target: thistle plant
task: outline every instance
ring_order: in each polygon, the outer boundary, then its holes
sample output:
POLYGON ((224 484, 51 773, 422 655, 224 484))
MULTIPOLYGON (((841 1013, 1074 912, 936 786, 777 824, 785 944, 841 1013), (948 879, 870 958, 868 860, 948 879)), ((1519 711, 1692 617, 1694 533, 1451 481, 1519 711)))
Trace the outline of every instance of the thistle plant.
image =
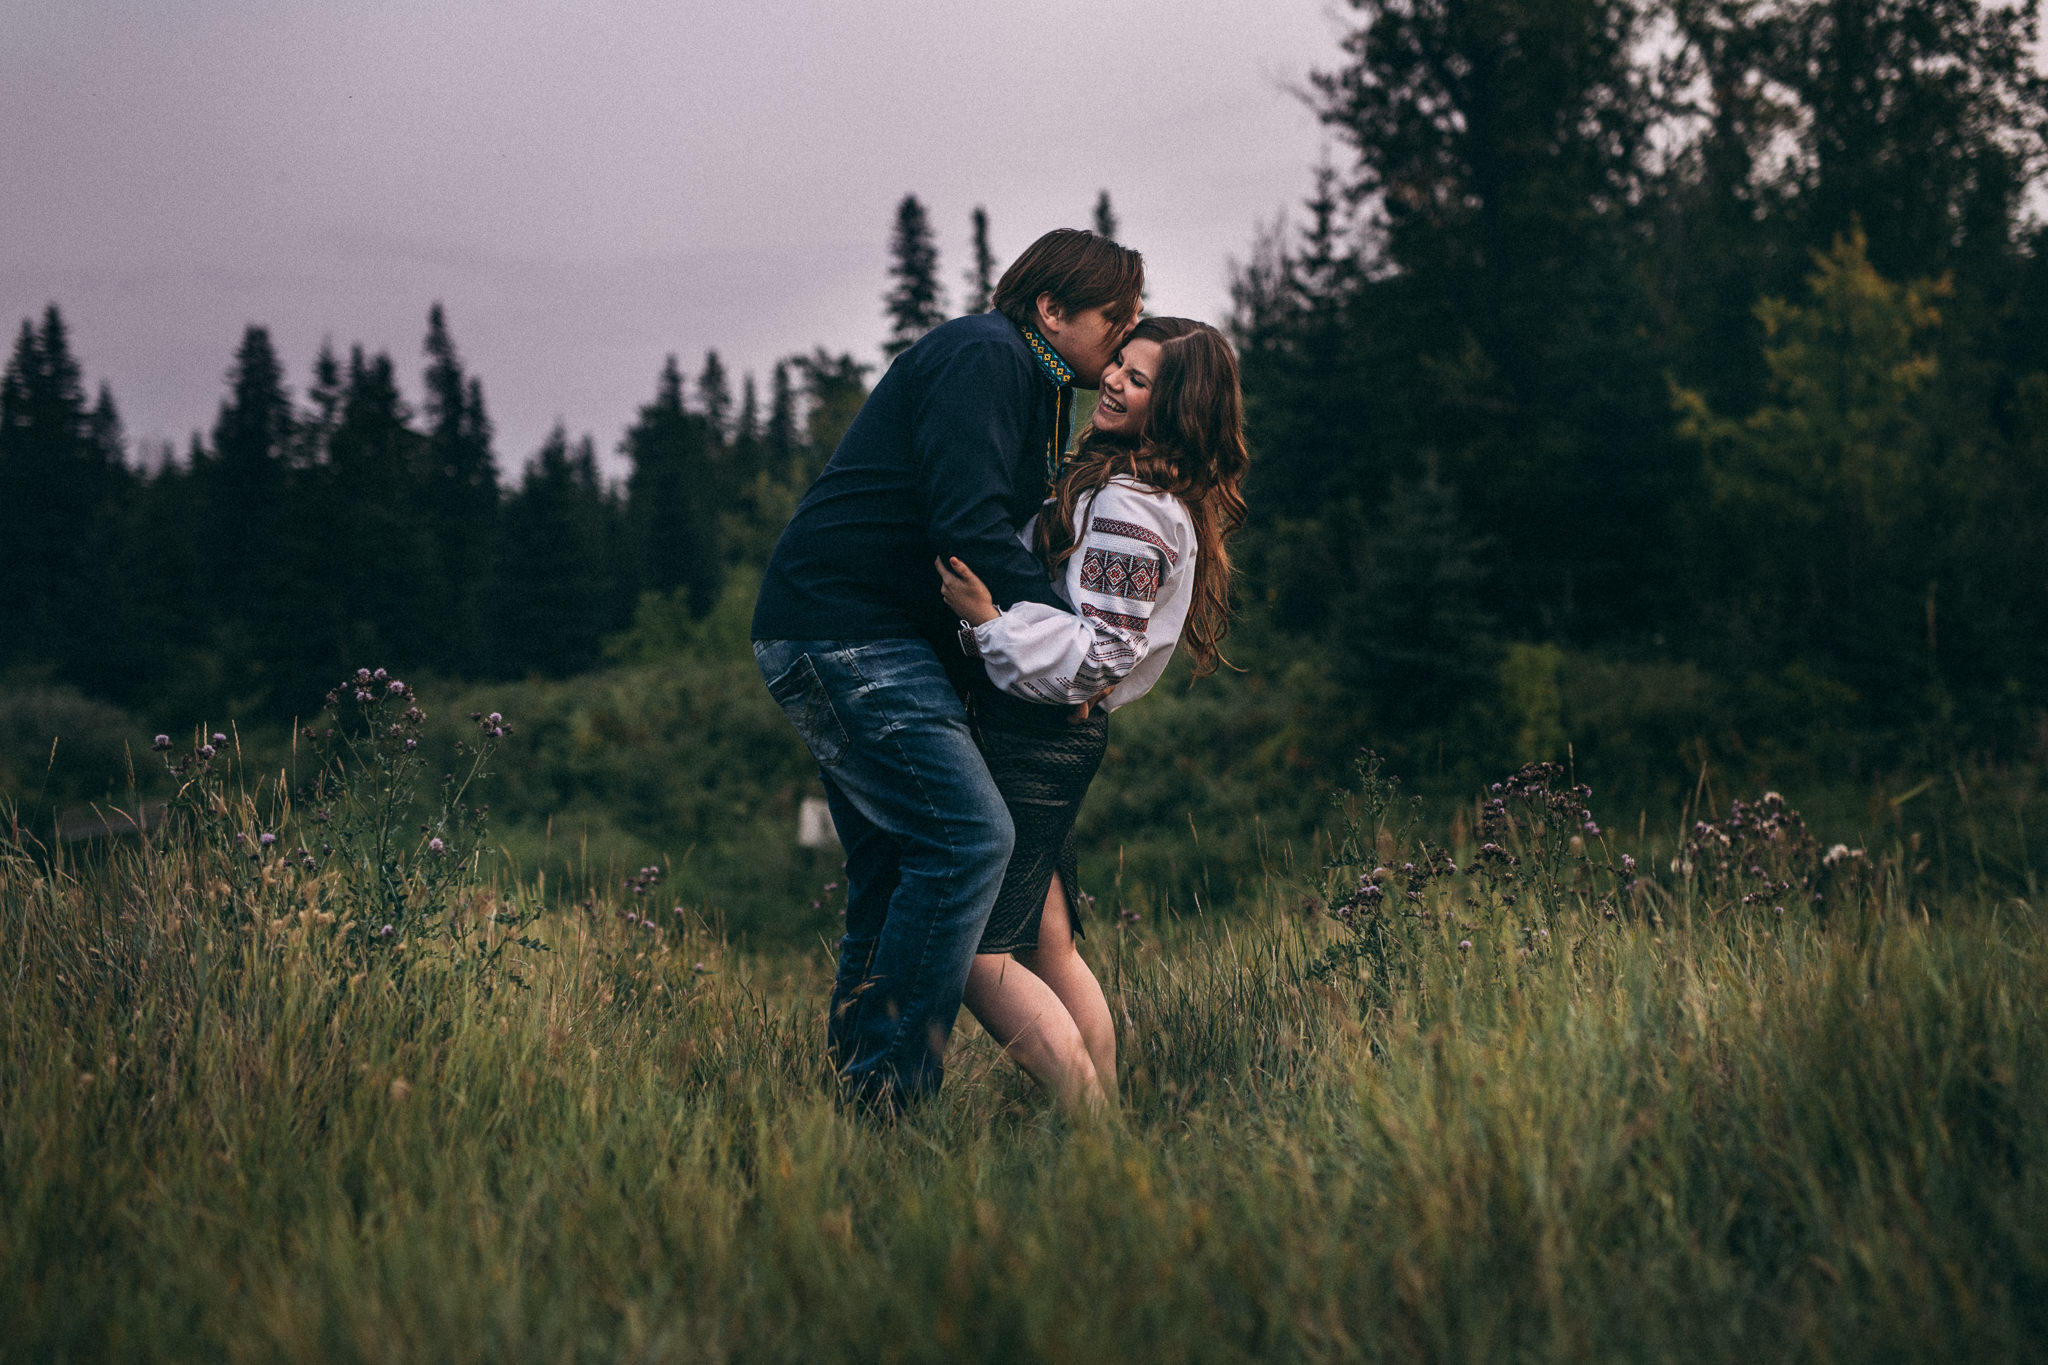
POLYGON ((1564 909, 1596 910, 1611 921, 1632 904, 1638 874, 1633 856, 1612 857, 1604 831, 1591 811, 1591 787, 1570 782, 1563 766, 1552 762, 1529 763, 1505 780, 1492 784, 1480 806, 1479 836, 1481 841, 1473 869, 1484 892, 1504 909, 1527 908, 1525 918, 1547 925, 1564 909))
POLYGON ((1553 763, 1533 763, 1491 787, 1481 801, 1477 852, 1462 869, 1451 851, 1418 834, 1415 802, 1402 800, 1397 781, 1385 773, 1380 757, 1367 750, 1359 763, 1359 786, 1335 855, 1325 870, 1327 911, 1341 932, 1309 963, 1309 973, 1317 979, 1355 981, 1367 1014, 1390 1007, 1398 990, 1412 986, 1427 993, 1430 962, 1486 961, 1501 969, 1547 955, 1558 917, 1596 912, 1612 921, 1639 899, 1636 861, 1629 854, 1611 859, 1604 833, 1590 810, 1590 788, 1566 782, 1565 770, 1553 763))
POLYGON ((1325 872, 1324 902, 1342 931, 1308 966, 1309 975, 1319 980, 1350 979, 1364 989, 1367 1012, 1391 1005, 1395 989, 1416 977, 1418 965, 1445 928, 1446 918, 1431 887, 1460 873, 1449 852, 1414 833, 1418 818, 1415 802, 1401 798, 1398 781, 1385 773, 1381 756, 1367 749, 1358 762, 1359 786, 1344 816, 1344 833, 1325 872))
POLYGON ((1773 790, 1754 803, 1734 799, 1721 819, 1695 821, 1670 869, 1711 910, 1724 908, 1778 921, 1791 912, 1807 911, 1824 920, 1830 892, 1849 897, 1860 891, 1875 870, 1864 849, 1837 844, 1824 851, 1798 811, 1773 790))
POLYGON ((526 930, 538 909, 519 897, 511 905, 485 892, 481 876, 488 805, 473 804, 470 792, 485 776, 496 749, 512 729, 500 713, 472 713, 470 735, 454 745, 455 766, 440 777, 438 796, 421 814, 430 765, 422 747, 427 717, 412 687, 381 669, 361 668, 326 694, 325 724, 302 731, 315 756, 314 776, 299 790, 309 848, 300 856, 307 869, 322 868, 332 880, 336 950, 358 967, 385 961, 402 977, 412 964, 435 958, 488 982, 496 977, 508 947, 543 948, 526 930))
POLYGON ((501 896, 483 877, 487 811, 470 796, 510 728, 500 713, 476 713, 432 799, 425 727, 428 718, 411 686, 382 669, 362 668, 327 693, 322 722, 302 729, 297 754, 311 756, 311 776, 293 786, 287 776, 249 778, 227 733, 198 731, 190 748, 176 754, 168 734, 154 740, 174 785, 164 855, 176 857, 192 903, 258 957, 296 943, 349 974, 379 971, 403 982, 431 963, 489 990, 500 978, 519 982, 509 949, 546 950, 529 930, 541 904, 523 891, 501 896))

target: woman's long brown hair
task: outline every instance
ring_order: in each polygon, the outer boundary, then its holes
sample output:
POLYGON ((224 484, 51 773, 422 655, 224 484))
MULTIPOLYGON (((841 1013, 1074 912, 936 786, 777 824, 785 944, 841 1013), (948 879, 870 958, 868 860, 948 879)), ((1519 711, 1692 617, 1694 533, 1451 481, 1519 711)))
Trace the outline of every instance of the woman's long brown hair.
POLYGON ((1095 431, 1092 422, 1081 431, 1074 454, 1055 486, 1050 506, 1038 519, 1037 550, 1055 572, 1079 547, 1074 524, 1077 502, 1122 475, 1172 495, 1188 510, 1197 538, 1194 595, 1183 633, 1198 677, 1213 672, 1221 658, 1220 645, 1229 628, 1232 569, 1226 542, 1246 518, 1241 486, 1250 461, 1244 438, 1238 363, 1225 338, 1212 326, 1182 318, 1142 318, 1124 342, 1151 340, 1162 346, 1148 420, 1135 442, 1095 431))

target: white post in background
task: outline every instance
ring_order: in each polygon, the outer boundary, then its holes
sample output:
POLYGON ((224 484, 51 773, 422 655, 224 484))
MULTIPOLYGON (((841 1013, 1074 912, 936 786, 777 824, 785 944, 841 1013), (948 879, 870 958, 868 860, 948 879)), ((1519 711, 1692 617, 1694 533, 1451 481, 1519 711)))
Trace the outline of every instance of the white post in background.
POLYGON ((823 797, 807 796, 801 800, 798 815, 797 843, 804 849, 830 849, 838 843, 838 838, 828 805, 823 797))

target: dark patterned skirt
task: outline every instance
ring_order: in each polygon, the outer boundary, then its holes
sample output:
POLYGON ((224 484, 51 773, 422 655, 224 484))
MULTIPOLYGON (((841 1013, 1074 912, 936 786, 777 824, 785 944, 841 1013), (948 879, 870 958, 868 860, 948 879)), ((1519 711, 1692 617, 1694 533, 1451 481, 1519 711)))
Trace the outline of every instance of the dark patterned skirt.
POLYGON ((982 684, 969 692, 968 707, 973 735, 1013 819, 1016 837, 1013 851, 977 953, 1005 953, 1036 947, 1042 910, 1054 875, 1060 877, 1076 937, 1082 935, 1074 824, 1083 799, 1107 748, 1108 714, 1097 705, 1086 720, 1072 721, 1073 708, 1029 703, 982 684))

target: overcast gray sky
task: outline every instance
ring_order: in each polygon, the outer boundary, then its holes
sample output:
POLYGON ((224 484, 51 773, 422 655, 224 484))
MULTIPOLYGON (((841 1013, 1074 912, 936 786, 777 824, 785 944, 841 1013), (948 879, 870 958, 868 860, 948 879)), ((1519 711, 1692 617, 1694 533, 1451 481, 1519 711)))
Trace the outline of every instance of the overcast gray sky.
POLYGON ((391 352, 416 399, 426 308, 438 298, 497 423, 500 464, 517 469, 558 418, 609 452, 671 351, 693 375, 707 347, 762 378, 776 357, 820 345, 878 359, 888 231, 897 200, 915 191, 933 212, 945 281, 958 298, 973 206, 986 204, 1002 262, 1047 227, 1085 224, 1098 189, 1110 190, 1126 239, 1148 257, 1151 308, 1218 319, 1227 306, 1227 261, 1247 253, 1258 228, 1302 199, 1327 138, 1290 89, 1337 58, 1342 9, 1323 0, 925 0, 440 0, 0 0, 0 318, 10 342, 20 319, 58 302, 91 383, 110 382, 133 439, 178 441, 211 423, 233 347, 247 322, 270 326, 297 392, 323 337, 391 352))

